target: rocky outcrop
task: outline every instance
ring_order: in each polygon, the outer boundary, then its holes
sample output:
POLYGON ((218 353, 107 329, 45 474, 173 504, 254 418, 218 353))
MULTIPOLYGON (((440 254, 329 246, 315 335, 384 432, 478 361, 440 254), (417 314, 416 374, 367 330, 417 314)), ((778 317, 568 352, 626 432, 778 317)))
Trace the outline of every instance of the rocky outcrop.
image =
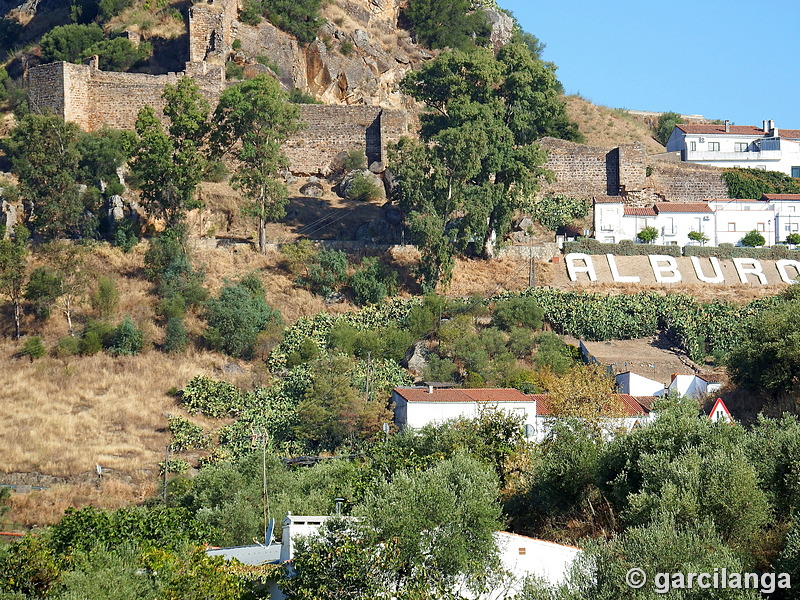
POLYGON ((328 21, 320 30, 318 39, 304 47, 288 34, 265 22, 255 27, 240 25, 238 32, 242 52, 251 58, 266 57, 286 90, 297 89, 327 104, 364 104, 398 108, 406 106, 408 102, 398 91, 399 82, 409 70, 432 55, 413 44, 407 32, 397 28, 400 0, 343 0, 326 7, 328 21))

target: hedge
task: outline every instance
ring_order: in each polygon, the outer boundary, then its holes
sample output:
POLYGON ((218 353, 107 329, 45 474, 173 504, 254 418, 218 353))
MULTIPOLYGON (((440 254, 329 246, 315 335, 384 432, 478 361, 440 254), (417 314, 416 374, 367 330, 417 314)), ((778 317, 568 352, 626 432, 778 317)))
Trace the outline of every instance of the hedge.
POLYGON ((591 238, 581 238, 573 242, 566 242, 564 245, 564 253, 583 253, 592 255, 605 254, 612 254, 620 256, 665 255, 680 257, 682 254, 680 246, 667 245, 638 244, 628 240, 623 241, 615 244, 599 242, 591 238))

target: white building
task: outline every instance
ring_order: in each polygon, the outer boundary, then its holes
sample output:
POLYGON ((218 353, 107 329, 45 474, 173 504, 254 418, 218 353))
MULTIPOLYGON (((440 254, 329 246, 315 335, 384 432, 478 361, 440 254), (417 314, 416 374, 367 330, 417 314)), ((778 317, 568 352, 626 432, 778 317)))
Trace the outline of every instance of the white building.
POLYGON ((715 246, 724 243, 739 245, 746 234, 754 230, 763 234, 766 247, 785 241, 786 234, 800 229, 800 195, 781 195, 794 197, 789 200, 735 200, 727 199, 688 203, 672 202, 658 203, 644 207, 627 206, 622 202, 603 200, 596 200, 594 217, 595 239, 604 243, 618 243, 623 240, 638 242, 637 234, 647 227, 654 227, 658 232, 655 244, 683 246, 701 244, 688 238, 690 233, 697 232, 708 238, 704 245, 715 246), (780 231, 788 227, 789 231, 780 231))
POLYGON ((722 125, 706 124, 680 124, 675 126, 666 146, 667 152, 679 152, 682 161, 728 168, 733 167, 753 168, 777 171, 796 177, 800 177, 800 130, 779 130, 771 120, 763 122, 762 127, 732 125, 727 121, 722 125))
POLYGON ((722 386, 719 380, 710 376, 675 374, 672 379, 668 388, 668 393, 673 393, 682 396, 697 398, 712 394, 718 393, 722 386))
POLYGON ((637 374, 630 371, 626 371, 615 376, 616 380, 617 390, 623 394, 628 394, 632 396, 652 396, 656 397, 665 395, 665 384, 637 374))

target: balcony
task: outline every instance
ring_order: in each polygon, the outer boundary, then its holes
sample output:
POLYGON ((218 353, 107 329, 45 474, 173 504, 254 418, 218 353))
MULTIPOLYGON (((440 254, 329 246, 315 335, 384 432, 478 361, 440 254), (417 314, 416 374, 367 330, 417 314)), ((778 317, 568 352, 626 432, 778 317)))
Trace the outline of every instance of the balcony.
POLYGON ((729 162, 758 162, 780 161, 783 153, 779 150, 775 150, 755 152, 728 152, 716 151, 712 152, 706 151, 698 151, 684 150, 682 153, 682 160, 690 162, 724 161, 729 162))

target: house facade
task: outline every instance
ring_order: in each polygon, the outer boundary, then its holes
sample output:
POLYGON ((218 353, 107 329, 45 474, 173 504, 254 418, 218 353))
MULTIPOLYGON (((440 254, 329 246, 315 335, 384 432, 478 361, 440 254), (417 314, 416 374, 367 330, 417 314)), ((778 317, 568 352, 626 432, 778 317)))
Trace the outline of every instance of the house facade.
POLYGON ((606 200, 595 201, 594 226, 594 238, 603 243, 618 243, 623 240, 638 242, 637 234, 647 227, 654 227, 657 231, 656 244, 683 246, 704 244, 710 246, 717 246, 723 243, 740 245, 743 237, 755 229, 765 238, 765 246, 771 246, 784 241, 789 233, 800 232, 800 195, 781 195, 793 197, 787 201, 763 198, 758 200, 735 200, 725 199, 686 203, 675 202, 659 203, 644 207, 626 206, 623 202, 606 200), (693 240, 688 236, 693 232, 701 233, 706 239, 705 243, 693 240))
POLYGON ((800 177, 800 130, 778 129, 772 120, 765 120, 761 127, 731 125, 727 120, 722 124, 679 124, 675 126, 666 146, 667 152, 679 152, 682 161, 726 168, 739 167, 778 171, 794 177, 800 177))

